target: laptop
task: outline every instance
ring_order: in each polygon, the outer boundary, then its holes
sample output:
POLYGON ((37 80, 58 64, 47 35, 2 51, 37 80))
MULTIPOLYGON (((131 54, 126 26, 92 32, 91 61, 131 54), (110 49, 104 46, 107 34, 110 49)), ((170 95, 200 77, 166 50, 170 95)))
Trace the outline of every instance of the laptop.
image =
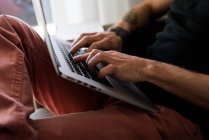
MULTIPOLYGON (((44 33, 44 39, 46 43, 49 53, 55 69, 58 75, 73 82, 77 83, 84 86, 96 91, 126 102, 138 107, 147 111, 153 112, 157 112, 158 110, 156 106, 147 98, 143 92, 136 87, 133 83, 127 82, 123 82, 108 76, 101 80, 96 78, 95 74, 88 73, 88 69, 85 65, 85 63, 79 62, 74 62, 73 59, 73 54, 70 54, 69 49, 71 44, 67 41, 63 40, 57 38, 56 35, 51 35, 47 27, 47 19, 48 19, 44 9, 44 0, 33 0, 33 3, 38 23, 43 29, 44 33)), ((100 63, 97 67, 98 70, 102 68, 103 67, 100 63)))

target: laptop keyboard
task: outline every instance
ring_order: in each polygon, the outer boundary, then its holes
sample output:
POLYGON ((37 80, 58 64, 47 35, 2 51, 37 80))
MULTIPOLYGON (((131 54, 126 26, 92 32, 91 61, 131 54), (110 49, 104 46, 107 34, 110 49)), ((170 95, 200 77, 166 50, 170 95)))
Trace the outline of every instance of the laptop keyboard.
MULTIPOLYGON (((103 84, 107 86, 112 87, 112 86, 108 80, 106 78, 100 79, 97 78, 96 74, 93 74, 89 72, 87 67, 85 63, 86 62, 75 62, 73 58, 73 56, 69 51, 70 44, 69 43, 62 40, 60 40, 56 38, 55 40, 60 49, 62 54, 63 54, 64 58, 66 61, 71 71, 87 78, 94 80, 103 84)), ((98 72, 99 70, 96 66, 96 71, 98 72)))
POLYGON ((92 77, 87 70, 87 68, 85 64, 86 63, 80 62, 76 62, 73 60, 73 56, 69 51, 69 46, 70 48, 69 44, 64 42, 65 41, 57 40, 56 38, 56 42, 58 45, 67 63, 72 72, 76 73, 82 76, 92 79, 92 77))

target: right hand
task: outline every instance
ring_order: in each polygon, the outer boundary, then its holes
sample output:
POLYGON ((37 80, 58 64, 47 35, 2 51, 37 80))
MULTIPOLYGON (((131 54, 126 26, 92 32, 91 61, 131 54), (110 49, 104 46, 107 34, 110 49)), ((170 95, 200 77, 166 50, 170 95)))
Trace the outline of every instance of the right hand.
POLYGON ((104 50, 110 50, 121 51, 122 47, 122 41, 121 37, 120 37, 113 32, 97 32, 93 33, 84 33, 73 42, 72 47, 70 50, 70 52, 74 54, 75 53, 81 48, 87 46, 88 46, 87 53, 92 51, 93 49, 104 50))
POLYGON ((85 61, 88 66, 88 68, 91 72, 95 72, 95 69, 98 64, 102 64, 103 66, 98 73, 98 78, 103 78, 103 77, 108 75, 122 81, 135 82, 143 82, 147 80, 147 74, 149 70, 148 69, 150 65, 154 61, 146 59, 134 56, 132 56, 115 51, 103 51, 94 49, 91 52, 75 56, 74 60, 78 62, 81 61, 85 61))

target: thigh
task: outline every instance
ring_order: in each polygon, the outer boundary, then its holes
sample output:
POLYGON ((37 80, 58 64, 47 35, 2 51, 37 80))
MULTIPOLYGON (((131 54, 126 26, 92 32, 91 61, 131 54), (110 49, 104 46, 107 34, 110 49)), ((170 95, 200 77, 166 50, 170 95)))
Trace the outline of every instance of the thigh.
POLYGON ((73 114, 39 120, 35 121, 38 127, 40 135, 40 139, 49 139, 53 138, 65 140, 70 139, 75 139, 79 140, 86 139, 112 140, 117 140, 115 139, 124 140, 136 139, 145 140, 160 140, 164 139, 171 140, 181 139, 188 140, 202 140, 202 137, 198 127, 194 125, 189 121, 173 111, 165 108, 160 107, 160 112, 155 114, 149 113, 144 111, 125 104, 120 104, 116 105, 112 105, 100 110, 73 114))
POLYGON ((63 114, 67 113, 84 111, 88 110, 97 109, 102 105, 104 95, 93 91, 84 87, 64 79, 57 75, 52 64, 47 48, 44 42, 34 30, 30 27, 21 21, 13 17, 7 16, 1 16, 1 27, 8 31, 3 36, 16 43, 15 44, 14 48, 17 52, 21 52, 24 56, 24 61, 27 68, 28 73, 33 90, 34 96, 39 103, 46 107, 54 113, 57 114, 63 114))

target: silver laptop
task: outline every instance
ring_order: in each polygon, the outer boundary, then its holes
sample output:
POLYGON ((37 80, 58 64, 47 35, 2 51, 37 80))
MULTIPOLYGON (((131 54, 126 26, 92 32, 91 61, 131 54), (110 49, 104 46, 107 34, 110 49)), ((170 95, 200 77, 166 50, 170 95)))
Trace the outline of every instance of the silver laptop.
MULTIPOLYGON (((113 97, 118 99, 124 101, 141 108, 142 109, 152 112, 156 112, 158 111, 156 107, 133 83, 127 82, 122 82, 115 79, 111 77, 107 76, 103 79, 102 80, 98 80, 94 74, 89 73, 84 63, 81 62, 77 63, 72 60, 73 55, 69 53, 70 43, 66 41, 59 39, 55 36, 50 34, 47 28, 47 19, 46 14, 44 8, 44 0, 33 0, 33 4, 35 9, 35 11, 39 26, 43 27, 44 33, 44 37, 50 56, 56 71, 58 75, 73 82, 74 82, 97 91, 113 97)), ((100 63, 97 68, 98 68, 98 71, 102 66, 100 63)))

